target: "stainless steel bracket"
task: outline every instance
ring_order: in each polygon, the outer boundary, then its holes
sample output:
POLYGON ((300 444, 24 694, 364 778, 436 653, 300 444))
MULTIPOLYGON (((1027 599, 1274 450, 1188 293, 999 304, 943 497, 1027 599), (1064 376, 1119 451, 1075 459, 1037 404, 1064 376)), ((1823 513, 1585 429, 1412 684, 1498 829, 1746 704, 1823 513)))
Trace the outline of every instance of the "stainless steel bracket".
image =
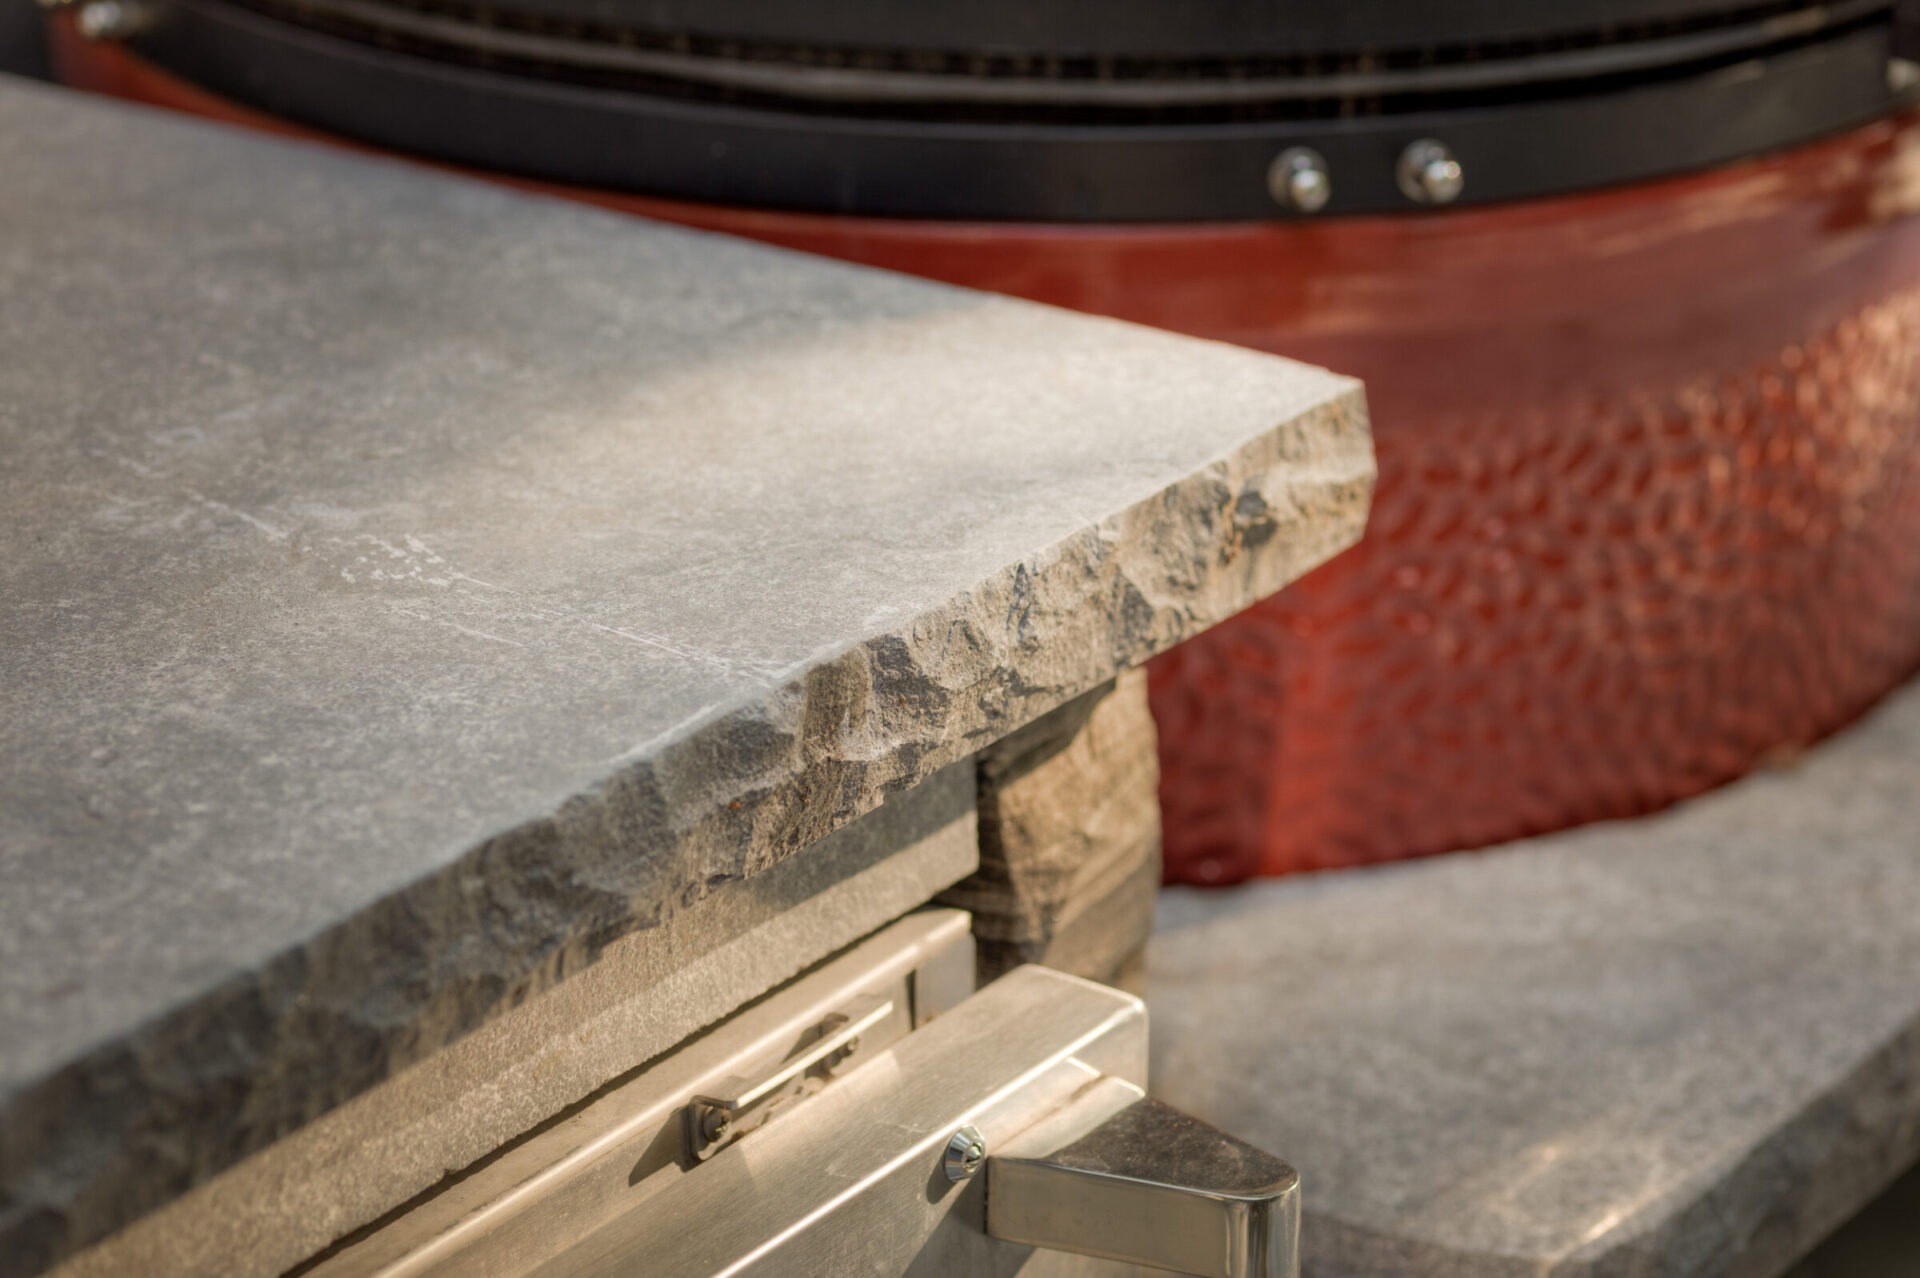
POLYGON ((1298 1273, 1299 1177, 1288 1164, 1159 1101, 1136 1100, 1079 1139, 1045 1154, 992 1156, 987 1159, 987 1231, 993 1238, 1212 1278, 1291 1278, 1298 1273))

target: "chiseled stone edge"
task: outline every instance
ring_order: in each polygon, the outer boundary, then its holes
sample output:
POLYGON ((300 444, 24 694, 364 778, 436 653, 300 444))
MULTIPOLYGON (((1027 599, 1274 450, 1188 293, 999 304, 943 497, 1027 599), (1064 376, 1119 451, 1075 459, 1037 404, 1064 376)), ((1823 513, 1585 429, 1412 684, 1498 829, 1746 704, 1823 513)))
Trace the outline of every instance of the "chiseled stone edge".
POLYGON ((1371 445, 1359 383, 1338 378, 1336 393, 1165 489, 1010 566, 944 606, 817 664, 765 697, 690 728, 550 814, 485 841, 449 865, 213 989, 0 1100, 0 1275, 32 1275, 239 1161, 582 967, 619 936, 657 925, 727 883, 748 878, 1013 729, 1276 590, 1359 539, 1374 481, 1371 445))

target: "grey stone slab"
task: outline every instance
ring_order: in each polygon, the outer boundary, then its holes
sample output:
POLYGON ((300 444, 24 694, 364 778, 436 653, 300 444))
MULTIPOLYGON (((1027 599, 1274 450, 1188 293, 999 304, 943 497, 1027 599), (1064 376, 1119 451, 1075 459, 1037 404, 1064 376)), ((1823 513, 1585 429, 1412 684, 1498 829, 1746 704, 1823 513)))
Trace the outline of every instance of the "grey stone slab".
POLYGON ((1431 861, 1273 882, 1223 893, 1168 892, 1148 958, 1156 1088, 1165 1098, 1288 1158, 1303 1172, 1304 1262, 1313 1278, 1606 1275, 1769 1278, 1780 1273, 1920 1156, 1920 686, 1798 761, 1659 815, 1431 861))
POLYGON ((11 81, 0 91, 0 834, 0 1254, 15 1271, 64 1253, 261 1148, 588 963, 610 942, 753 877, 903 788, 1280 585, 1355 539, 1371 485, 1370 447, 1355 383, 1270 357, 552 203, 403 165, 234 132, 11 81))

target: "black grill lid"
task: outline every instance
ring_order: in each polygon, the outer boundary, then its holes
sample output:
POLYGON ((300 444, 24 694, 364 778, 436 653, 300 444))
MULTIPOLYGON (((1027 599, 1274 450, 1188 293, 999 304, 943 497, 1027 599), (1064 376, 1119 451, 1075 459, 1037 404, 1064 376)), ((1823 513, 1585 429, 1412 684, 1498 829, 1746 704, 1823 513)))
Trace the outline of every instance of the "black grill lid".
POLYGON ((1886 113, 1903 101, 1902 66, 1890 66, 1891 0, 1728 4, 1702 0, 1192 0, 996 0, 968 4, 886 0, 370 0, 155 0, 165 6, 138 44, 147 55, 205 85, 271 111, 377 143, 541 178, 717 202, 887 216, 1085 221, 1191 221, 1401 211, 1578 189, 1694 169, 1833 132, 1886 113))

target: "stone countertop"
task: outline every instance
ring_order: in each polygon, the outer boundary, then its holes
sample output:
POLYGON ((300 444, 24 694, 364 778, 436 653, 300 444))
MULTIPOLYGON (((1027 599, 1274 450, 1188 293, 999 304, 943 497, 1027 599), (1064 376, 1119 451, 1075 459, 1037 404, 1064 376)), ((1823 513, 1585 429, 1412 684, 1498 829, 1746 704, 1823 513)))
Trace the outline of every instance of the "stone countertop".
POLYGON ((1294 1162, 1302 1173, 1304 1264, 1316 1278, 1774 1278, 1920 1157, 1920 684, 1797 761, 1655 816, 1544 837, 1490 852, 1271 882, 1229 892, 1166 892, 1149 966, 1156 1092, 1294 1162))
POLYGON ((1371 452, 1357 383, 1272 357, 550 202, 402 164, 253 136, 0 77, 0 740, 0 1251, 11 1270, 72 1250, 428 1054, 632 932, 783 859, 931 772, 1277 588, 1357 538, 1371 487, 1371 452))

